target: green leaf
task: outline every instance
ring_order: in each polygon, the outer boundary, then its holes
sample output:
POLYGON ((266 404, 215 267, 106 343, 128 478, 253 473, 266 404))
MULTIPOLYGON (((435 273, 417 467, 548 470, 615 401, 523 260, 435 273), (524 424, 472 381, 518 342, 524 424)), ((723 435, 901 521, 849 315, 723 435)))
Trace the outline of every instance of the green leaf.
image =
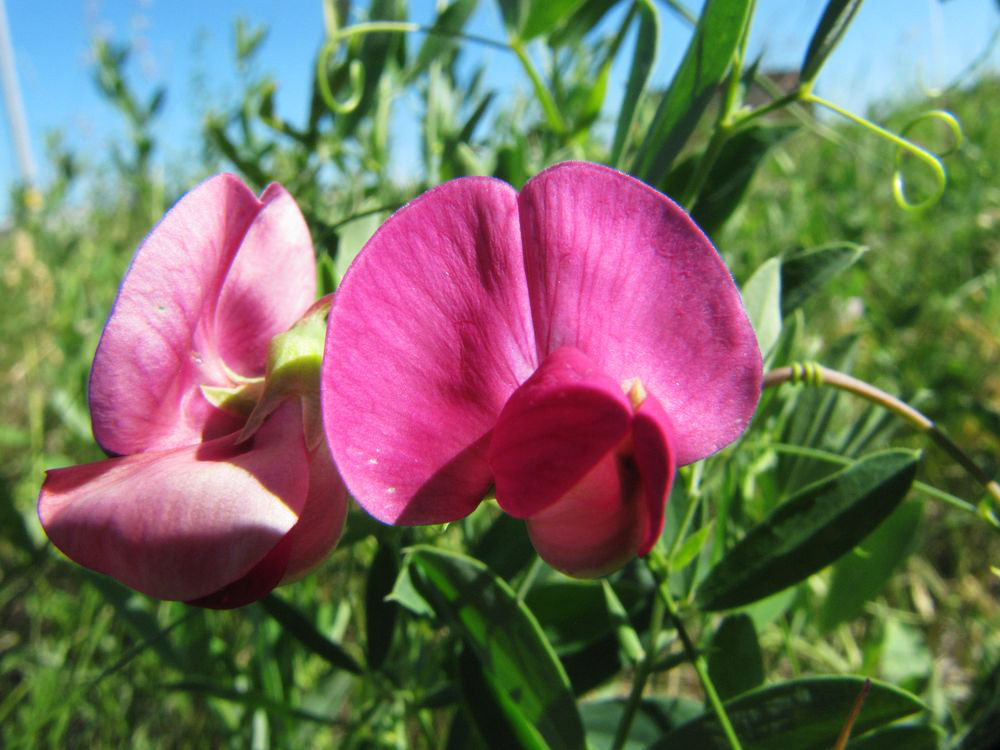
POLYGON ((379 545, 368 572, 365 593, 365 620, 367 655, 367 662, 370 668, 376 669, 382 664, 391 646, 399 605, 390 597, 399 572, 394 546, 384 539, 379 545))
POLYGON ((780 337, 782 322, 780 309, 781 289, 781 263, 779 258, 770 258, 761 265, 743 285, 742 294, 748 316, 756 334, 760 350, 765 359, 780 337))
POLYGON ((785 317, 798 308, 814 293, 833 277, 857 262, 867 250, 864 246, 847 242, 841 242, 809 249, 794 251, 783 256, 781 262, 781 316, 785 317))
POLYGON ((290 634, 312 652, 325 660, 332 665, 354 674, 361 674, 362 670, 356 661, 338 644, 323 635, 305 615, 291 604, 272 592, 260 600, 259 604, 267 614, 280 624, 286 633, 290 634))
POLYGON ((517 709, 511 707, 509 697, 495 694, 487 681, 484 668, 472 649, 464 647, 458 659, 458 682, 460 702, 464 715, 468 717, 471 729, 485 747, 520 748, 527 750, 548 750, 548 745, 535 727, 523 717, 517 709))
POLYGON ((724 618, 713 635, 709 649, 708 660, 709 675, 720 697, 725 700, 758 687, 764 683, 765 675, 762 655, 753 621, 749 615, 744 613, 735 613, 724 618))
MULTIPOLYGON (((684 698, 644 699, 639 704, 627 739, 621 750, 643 750, 666 733, 701 714, 704 709, 700 703, 684 698)), ((580 709, 589 742, 594 750, 608 750, 612 748, 618 726, 627 703, 624 698, 610 699, 580 703, 580 709)))
POLYGON ((471 551, 472 556, 479 560, 503 578, 510 580, 536 558, 536 553, 528 535, 524 521, 502 512, 475 543, 471 551))
POLYGON ((520 30, 520 36, 522 40, 527 41, 551 31, 565 19, 573 16, 586 0, 534 0, 530 5, 527 12, 527 16, 520 30))
POLYGON ((797 130, 797 125, 757 125, 745 128, 727 140, 711 168, 690 212, 697 224, 708 234, 714 235, 726 222, 742 201, 758 168, 773 147, 797 130))
POLYGON ((204 680, 191 679, 169 683, 164 683, 159 686, 161 690, 202 694, 236 703, 252 709, 262 709, 273 715, 325 724, 338 724, 342 720, 335 715, 324 715, 301 709, 271 698, 258 691, 235 689, 229 686, 218 685, 204 680))
POLYGON ((668 172, 673 161, 683 147, 727 72, 749 18, 752 0, 707 0, 698 23, 681 64, 659 106, 630 172, 649 183, 658 184, 668 172))
POLYGON ((526 13, 524 5, 530 0, 497 0, 505 27, 509 34, 514 35, 519 35, 521 31, 526 13))
POLYGON ((614 6, 618 4, 619 0, 584 0, 576 12, 569 16, 563 18, 561 23, 555 29, 546 41, 553 47, 570 46, 577 45, 583 42, 583 37, 594 29, 597 25, 614 6))
POLYGON ((536 739, 539 735, 552 750, 583 748, 585 743, 582 724, 567 675, 534 617, 505 582, 477 560, 443 550, 421 546, 413 548, 409 560, 414 585, 433 607, 436 614, 456 630, 479 661, 486 684, 521 741, 537 746, 536 739))
POLYGON ((603 579, 601 583, 605 599, 605 603, 610 619, 614 625, 618 641, 624 655, 634 667, 646 656, 638 635, 630 622, 628 615, 612 586, 607 579, 603 579))
POLYGON ((844 555, 876 528, 901 502, 912 484, 920 456, 916 451, 889 450, 870 455, 822 480, 806 487, 779 507, 735 545, 709 573, 698 589, 697 598, 703 610, 716 610, 737 607, 766 597, 806 578, 844 555))
POLYGON ((815 79, 823 64, 839 42, 855 14, 862 4, 862 0, 830 0, 810 41, 800 72, 800 82, 809 84, 815 79))
MULTIPOLYGON (((759 689, 726 703, 726 710, 736 734, 745 750, 828 750, 832 748, 865 682, 864 678, 851 676, 796 679, 759 689)), ((872 680, 870 689, 854 727, 854 733, 867 732, 924 710, 924 706, 916 696, 885 683, 872 680)), ((731 747, 713 713, 708 713, 680 727, 649 747, 648 750, 671 750, 675 748, 697 748, 701 750, 727 750, 731 747)))
POLYGON ((920 502, 910 501, 902 504, 867 538, 849 554, 840 559, 833 567, 831 580, 818 617, 818 627, 826 633, 841 623, 855 619, 863 612, 864 604, 882 591, 894 571, 912 550, 916 533, 920 523, 922 507, 920 502))
POLYGON ((428 68, 433 61, 440 58, 456 47, 455 35, 462 31, 477 6, 477 0, 454 0, 438 14, 429 32, 426 36, 419 50, 409 73, 411 79, 428 68))
POLYGON ((612 165, 619 164, 631 131, 636 110, 649 79, 657 54, 659 31, 658 16, 654 6, 647 0, 637 0, 635 6, 639 14, 638 31, 632 61, 620 110, 618 115, 610 159, 612 165))
POLYGON ((715 527, 714 522, 710 522, 688 536, 673 554, 670 560, 670 570, 674 572, 682 571, 697 557, 704 547, 708 536, 715 527))
POLYGON ((938 750, 941 746, 941 731, 926 725, 898 725, 875 731, 853 739, 847 744, 847 750, 938 750))

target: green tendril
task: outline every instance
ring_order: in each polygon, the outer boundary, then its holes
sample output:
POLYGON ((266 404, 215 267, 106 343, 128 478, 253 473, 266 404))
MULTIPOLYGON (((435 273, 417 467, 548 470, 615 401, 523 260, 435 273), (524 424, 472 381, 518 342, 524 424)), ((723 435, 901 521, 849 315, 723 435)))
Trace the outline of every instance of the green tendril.
MULTIPOLYGON (((822 106, 846 118, 885 139, 897 146, 896 165, 892 180, 892 194, 898 206, 907 211, 917 211, 922 210, 936 203, 943 196, 947 182, 947 174, 941 159, 945 154, 937 155, 900 135, 892 132, 829 101, 815 95, 807 89, 800 93, 800 100, 822 106), (934 180, 934 188, 929 196, 919 201, 911 201, 906 192, 905 178, 902 171, 902 161, 908 155, 914 157, 927 166, 930 170, 934 180)), ((920 115, 908 125, 904 133, 920 122, 927 119, 939 119, 947 124, 953 135, 956 143, 947 153, 950 153, 961 144, 961 126, 955 117, 938 109, 920 115)))
POLYGON ((337 114, 348 114, 357 109, 361 102, 363 96, 364 82, 364 68, 360 60, 350 60, 348 71, 350 86, 350 94, 344 101, 338 101, 330 86, 328 64, 330 57, 338 47, 338 41, 342 38, 342 34, 338 33, 326 41, 317 57, 317 66, 316 75, 321 97, 329 110, 337 114))

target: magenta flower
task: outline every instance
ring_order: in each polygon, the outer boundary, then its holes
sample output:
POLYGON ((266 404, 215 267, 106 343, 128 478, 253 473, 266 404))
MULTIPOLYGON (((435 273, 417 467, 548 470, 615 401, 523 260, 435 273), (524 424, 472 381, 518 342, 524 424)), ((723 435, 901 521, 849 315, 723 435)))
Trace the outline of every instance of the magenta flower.
POLYGON ((710 242, 679 207, 644 184, 613 170, 590 164, 566 162, 530 179, 520 194, 501 181, 476 178, 455 180, 423 195, 398 212, 372 238, 344 278, 331 309, 321 384, 326 435, 336 462, 353 496, 374 517, 391 524, 428 524, 464 518, 494 486, 498 503, 506 512, 525 520, 535 548, 552 566, 577 576, 601 575, 650 550, 659 535, 675 468, 712 454, 742 434, 759 399, 762 364, 757 344, 732 278, 710 242))
POLYGON ((218 175, 181 198, 139 247, 122 284, 93 361, 89 397, 95 439, 114 459, 48 472, 39 497, 38 514, 49 538, 70 558, 156 598, 183 600, 215 608, 246 604, 318 563, 340 536, 347 508, 346 491, 332 463, 318 420, 318 382, 325 307, 311 309, 316 293, 315 259, 307 227, 292 197, 279 185, 269 186, 259 199, 234 176, 218 175))

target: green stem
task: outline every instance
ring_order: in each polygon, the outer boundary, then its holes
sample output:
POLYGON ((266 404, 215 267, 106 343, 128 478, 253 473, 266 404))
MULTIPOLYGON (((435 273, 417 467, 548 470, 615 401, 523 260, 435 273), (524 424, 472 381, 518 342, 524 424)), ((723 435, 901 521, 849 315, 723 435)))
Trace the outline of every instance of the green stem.
POLYGON ((611 750, 621 750, 626 742, 635 716, 638 710, 646 684, 656 665, 657 643, 662 627, 665 611, 665 604, 661 598, 654 598, 649 634, 649 643, 642 658, 636 666, 629 695, 617 727, 611 750))
MULTIPOLYGON (((994 503, 1000 505, 1000 485, 988 474, 956 443, 929 418, 909 405, 868 383, 841 372, 830 369, 816 363, 797 364, 772 370, 764 376, 763 388, 773 387, 786 382, 798 383, 802 382, 812 385, 828 385, 859 396, 886 409, 905 420, 920 431, 924 432, 976 481, 983 486, 994 503)), ((981 507, 981 512, 989 520, 991 515, 981 507)))
POLYGON ((680 616, 675 602, 669 588, 669 565, 658 548, 654 548, 647 557, 647 562, 658 583, 657 592, 680 638, 688 659, 695 670, 707 699, 723 731, 732 750, 742 750, 742 746, 737 736, 723 704, 708 673, 707 664, 703 656, 693 643, 680 616))

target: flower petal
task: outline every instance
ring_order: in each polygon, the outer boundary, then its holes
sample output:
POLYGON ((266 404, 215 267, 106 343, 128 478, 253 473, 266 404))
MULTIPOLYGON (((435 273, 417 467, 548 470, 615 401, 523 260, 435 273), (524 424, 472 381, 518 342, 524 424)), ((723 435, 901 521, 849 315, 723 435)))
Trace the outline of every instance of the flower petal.
POLYGON ((221 175, 205 181, 181 198, 140 245, 124 278, 95 356, 90 383, 90 406, 95 437, 107 452, 125 454, 190 445, 200 440, 210 420, 219 420, 207 430, 207 438, 236 429, 236 422, 212 407, 198 392, 199 384, 228 385, 230 381, 222 370, 210 328, 222 279, 260 207, 255 195, 240 180, 230 175, 221 175))
POLYGON ((648 391, 655 394, 670 417, 675 436, 678 465, 683 465, 713 453, 738 436, 746 426, 760 396, 761 357, 737 288, 714 247, 680 207, 643 183, 608 168, 582 163, 566 163, 546 170, 528 182, 518 198, 526 271, 539 359, 565 345, 577 346, 618 383, 639 376, 648 391))
POLYGON ((90 379, 90 403, 95 439, 111 454, 126 454, 174 448, 221 436, 238 428, 240 422, 213 407, 200 393, 200 385, 231 386, 222 355, 233 356, 245 336, 247 356, 237 356, 228 366, 263 371, 262 342, 289 326, 309 304, 314 282, 311 251, 303 242, 301 217, 283 190, 274 186, 265 191, 263 204, 236 176, 220 175, 207 180, 180 199, 140 245, 125 276, 96 353, 90 379), (244 243, 247 258, 233 264, 244 243), (279 236, 286 229, 291 240, 279 236))
POLYGON ((609 452, 566 495, 526 522, 531 541, 539 555, 553 567, 575 577, 600 577, 618 569, 635 556, 648 533, 647 518, 635 466, 627 457, 609 452))
POLYGON ((244 576, 276 546, 296 524, 309 490, 309 468, 298 405, 291 403, 273 415, 250 441, 236 446, 234 434, 204 444, 107 460, 97 463, 48 472, 39 499, 39 515, 48 536, 66 555, 83 565, 112 576, 141 592, 163 599, 195 600, 216 592, 244 576))
POLYGON ((305 503, 296 524, 287 535, 292 544, 291 552, 282 582, 295 579, 316 567, 329 553, 340 538, 348 511, 348 492, 334 465, 327 445, 324 440, 310 455, 309 488, 305 503))
POLYGON ((645 555, 652 549, 662 532, 666 506, 676 469, 671 422, 663 408, 653 394, 648 394, 636 411, 632 424, 632 452, 638 469, 647 519, 644 524, 646 532, 639 545, 638 554, 645 555))
POLYGON ((223 361, 236 373, 248 377, 264 375, 269 343, 274 336, 292 327, 315 300, 316 292, 316 261, 309 230, 299 209, 291 195, 279 184, 271 184, 261 196, 262 208, 249 227, 222 285, 215 317, 215 346, 223 361))
POLYGON ((620 386, 598 370, 582 352, 572 347, 563 347, 550 354, 531 377, 511 396, 500 415, 490 443, 489 460, 495 478, 497 501, 506 512, 521 518, 533 516, 562 497, 605 456, 617 448, 629 431, 631 408, 620 386))
POLYGON ((391 217, 367 244, 344 277, 331 307, 322 376, 324 425, 335 462, 353 496, 373 517, 388 523, 438 523, 463 517, 474 509, 493 481, 484 455, 489 434, 506 399, 536 368, 517 221, 515 192, 506 184, 492 179, 466 178, 448 183, 421 196, 391 217))
POLYGON ((241 578, 218 591, 187 603, 199 606, 217 609, 229 609, 239 607, 256 601, 280 584, 296 579, 319 564, 333 548, 341 535, 348 509, 347 492, 334 467, 325 442, 310 456, 309 492, 303 508, 294 526, 263 559, 241 578))

